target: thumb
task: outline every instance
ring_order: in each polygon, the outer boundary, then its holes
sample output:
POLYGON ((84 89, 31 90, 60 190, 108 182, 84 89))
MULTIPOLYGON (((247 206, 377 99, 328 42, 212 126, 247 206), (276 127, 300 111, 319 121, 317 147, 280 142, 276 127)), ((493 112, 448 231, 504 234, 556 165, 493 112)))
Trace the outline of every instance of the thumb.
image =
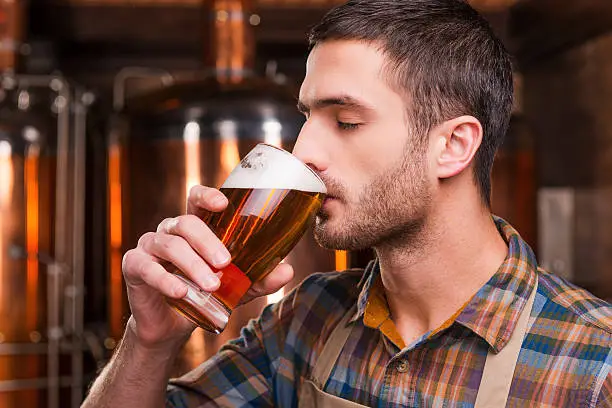
POLYGON ((257 297, 268 295, 274 293, 290 282, 294 275, 293 267, 289 264, 285 263, 281 263, 271 272, 264 278, 253 285, 245 295, 240 302, 240 304, 244 304, 257 297))

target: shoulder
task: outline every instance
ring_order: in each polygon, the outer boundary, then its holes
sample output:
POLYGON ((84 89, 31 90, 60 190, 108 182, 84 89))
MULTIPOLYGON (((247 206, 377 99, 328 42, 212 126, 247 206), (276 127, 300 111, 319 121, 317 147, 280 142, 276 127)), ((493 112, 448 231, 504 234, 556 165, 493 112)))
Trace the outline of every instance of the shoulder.
POLYGON ((364 269, 351 269, 346 271, 336 272, 314 273, 306 278, 296 287, 295 294, 296 300, 305 305, 312 306, 316 304, 326 304, 326 305, 338 303, 338 306, 354 303, 359 294, 359 284, 364 273, 364 269))
POLYGON ((263 310, 258 320, 263 330, 278 330, 280 325, 286 330, 292 330, 302 326, 305 322, 319 320, 323 321, 334 320, 336 315, 341 316, 349 308, 356 303, 360 288, 360 281, 364 273, 364 269, 352 269, 340 272, 319 272, 309 275, 289 292, 277 303, 266 306, 263 310))
POLYGON ((525 384, 525 388, 516 392, 537 400, 555 402, 550 406, 567 405, 575 406, 570 401, 591 401, 581 406, 600 407, 592 401, 605 400, 607 387, 603 385, 610 374, 611 365, 612 331, 612 308, 610 304, 581 288, 554 274, 538 269, 538 288, 531 315, 531 324, 522 348, 517 380, 525 384))
POLYGON ((587 291, 558 276, 539 269, 538 272, 541 290, 539 290, 546 300, 542 310, 544 317, 551 319, 574 323, 585 327, 585 329, 608 339, 608 346, 610 346, 609 342, 612 337, 612 305, 587 291))
MULTIPOLYGON (((607 302, 595 296, 586 290, 577 286, 558 276, 538 269, 539 282, 538 291, 534 305, 535 319, 530 330, 531 340, 526 347, 538 353, 539 357, 548 356, 545 360, 540 359, 539 364, 549 365, 553 376, 560 372, 572 373, 574 382, 595 391, 610 371, 612 343, 612 306, 607 302)), ((554 382, 558 380, 549 379, 554 382)))
MULTIPOLYGON (((282 377, 295 377, 295 372, 301 372, 307 367, 310 356, 320 341, 326 337, 334 326, 357 300, 359 283, 364 270, 349 270, 341 272, 314 273, 306 278, 277 303, 266 306, 257 320, 252 320, 247 328, 256 328, 260 338, 259 342, 262 346, 276 373, 282 377)), ((242 338, 248 335, 249 330, 243 330, 242 338)))
POLYGON ((279 302, 264 309, 262 316, 266 320, 275 320, 274 324, 281 322, 286 326, 294 326, 302 331, 306 328, 304 324, 309 324, 311 331, 317 330, 318 322, 322 321, 335 320, 337 316, 342 316, 356 301, 359 294, 359 283, 364 273, 364 269, 353 269, 340 272, 333 272, 315 273, 308 276, 294 288, 279 302), (273 316, 273 319, 266 319, 273 316))

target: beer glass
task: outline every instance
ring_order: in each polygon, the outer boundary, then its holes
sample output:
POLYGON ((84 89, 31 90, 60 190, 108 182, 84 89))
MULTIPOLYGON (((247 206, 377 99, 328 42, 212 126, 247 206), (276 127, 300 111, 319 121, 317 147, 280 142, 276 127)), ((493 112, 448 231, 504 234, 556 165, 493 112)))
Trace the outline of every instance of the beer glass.
POLYGON ((213 333, 223 332, 232 310, 253 284, 267 275, 284 259, 297 243, 311 224, 322 203, 327 191, 323 182, 310 168, 290 153, 279 148, 266 144, 259 144, 242 159, 219 190, 228 198, 229 204, 223 212, 211 212, 203 219, 231 253, 231 264, 217 272, 221 285, 215 292, 204 292, 179 271, 175 274, 188 285, 188 294, 180 300, 167 298, 168 302, 179 312, 199 326, 213 333))

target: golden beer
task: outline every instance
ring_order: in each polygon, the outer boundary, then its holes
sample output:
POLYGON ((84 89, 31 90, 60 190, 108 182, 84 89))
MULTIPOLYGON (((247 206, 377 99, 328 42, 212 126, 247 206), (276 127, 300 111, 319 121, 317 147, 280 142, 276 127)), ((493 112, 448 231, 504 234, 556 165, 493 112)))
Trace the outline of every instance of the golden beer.
POLYGON ((188 296, 178 301, 169 299, 170 303, 180 312, 202 328, 217 333, 222 331, 230 314, 253 283, 263 278, 283 260, 297 243, 311 224, 322 203, 326 193, 325 186, 314 172, 289 153, 269 145, 260 144, 251 151, 230 175, 220 190, 228 198, 229 204, 223 212, 209 214, 204 220, 230 252, 232 258, 231 265, 216 272, 221 282, 219 289, 212 294, 202 291, 184 277, 178 274, 189 286, 188 296))

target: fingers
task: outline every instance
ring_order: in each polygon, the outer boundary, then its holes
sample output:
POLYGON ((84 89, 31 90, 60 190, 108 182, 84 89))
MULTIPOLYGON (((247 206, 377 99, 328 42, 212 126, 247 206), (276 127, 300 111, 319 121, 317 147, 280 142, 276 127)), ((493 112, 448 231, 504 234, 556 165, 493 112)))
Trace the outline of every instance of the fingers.
POLYGON ((158 228, 158 232, 178 236, 182 238, 205 260, 218 269, 225 267, 231 261, 231 255, 224 245, 203 221, 194 215, 185 215, 179 217, 166 219, 159 224, 158 228))
MULTIPOLYGON (((159 263, 170 263, 202 289, 208 291, 213 291, 219 288, 220 282, 213 268, 220 269, 228 265, 231 260, 230 254, 223 244, 203 221, 195 215, 190 214, 174 218, 167 218, 160 223, 155 233, 146 233, 140 238, 137 248, 150 257, 148 262, 155 263, 160 266, 148 266, 146 271, 137 264, 135 276, 140 273, 148 276, 140 278, 144 281, 149 282, 151 272, 156 279, 162 279, 160 274, 165 268, 159 263)), ((201 186, 197 186, 191 189, 189 201, 192 207, 199 206, 199 210, 221 210, 227 206, 227 199, 217 190, 201 186)), ((144 262, 139 255, 134 262, 144 262)))
POLYGON ((137 248, 126 252, 123 258, 123 269, 125 277, 127 283, 136 286, 143 283, 157 290, 164 295, 173 298, 179 299, 183 297, 187 294, 187 286, 178 278, 170 273, 151 256, 137 248))
POLYGON ((294 275, 294 271, 291 265, 286 263, 281 263, 270 273, 264 278, 253 285, 241 301, 241 303, 246 303, 254 298, 271 294, 276 292, 292 280, 294 275))
POLYGON ((204 290, 212 292, 219 287, 220 281, 206 261, 197 253, 183 237, 161 233, 147 233, 139 239, 138 247, 148 254, 154 257, 170 263, 182 271, 191 280, 204 290))
MULTIPOLYGON (((156 232, 147 233, 140 238, 137 248, 127 253, 124 259, 125 276, 133 285, 143 282, 169 297, 178 298, 186 295, 187 289, 185 283, 168 271, 163 265, 166 261, 177 268, 188 278, 205 291, 213 292, 219 288, 220 282, 215 270, 221 269, 231 262, 230 253, 219 239, 200 218, 214 211, 222 211, 228 206, 228 200, 219 190, 203 186, 194 186, 190 191, 188 199, 188 215, 163 220, 159 225, 156 232)), ((288 264, 280 264, 265 278, 252 286, 242 301, 247 301, 255 297, 267 295, 276 292, 293 278, 293 268, 288 264)))
POLYGON ((228 204, 228 200, 219 190, 201 185, 196 185, 190 189, 190 190, 187 202, 187 214, 193 214, 201 218, 211 211, 216 212, 224 210, 228 204))

